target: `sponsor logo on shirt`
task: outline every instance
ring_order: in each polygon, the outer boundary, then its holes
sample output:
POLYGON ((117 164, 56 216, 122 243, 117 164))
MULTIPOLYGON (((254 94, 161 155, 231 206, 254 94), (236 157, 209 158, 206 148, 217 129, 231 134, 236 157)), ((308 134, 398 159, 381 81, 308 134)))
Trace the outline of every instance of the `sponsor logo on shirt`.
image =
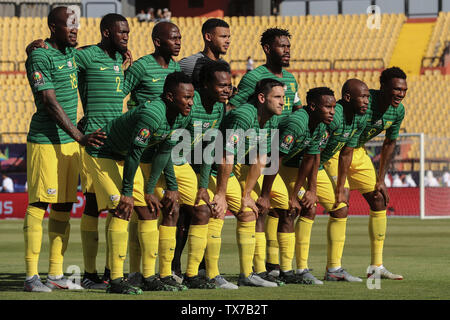
POLYGON ((44 79, 42 75, 39 71, 35 71, 32 76, 33 78, 33 83, 34 87, 37 87, 45 84, 45 83, 44 79))
POLYGON ((158 79, 152 78, 152 82, 156 82, 162 78, 156 78, 158 79))
POLYGON ((137 141, 144 144, 146 143, 150 136, 150 131, 148 129, 144 128, 142 129, 141 129, 136 137, 136 141, 137 141))
POLYGON ((100 71, 104 71, 105 70, 109 68, 107 67, 100 67, 100 71))
POLYGON ((63 65, 59 66, 58 67, 59 70, 63 68, 65 66, 63 65))

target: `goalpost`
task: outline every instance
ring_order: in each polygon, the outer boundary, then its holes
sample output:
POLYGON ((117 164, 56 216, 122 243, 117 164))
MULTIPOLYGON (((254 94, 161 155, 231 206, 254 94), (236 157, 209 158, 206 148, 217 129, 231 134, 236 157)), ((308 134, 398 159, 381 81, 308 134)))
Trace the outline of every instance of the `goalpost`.
MULTIPOLYGON (((388 170, 388 174, 395 179, 398 185, 400 184, 399 179, 403 185, 397 188, 394 184, 390 189, 390 197, 394 204, 389 203, 388 210, 392 211, 393 215, 410 216, 417 216, 421 219, 437 219, 450 218, 450 187, 443 186, 439 187, 425 187, 425 171, 427 166, 432 169, 432 163, 426 163, 426 153, 431 146, 435 147, 440 144, 442 139, 428 137, 423 133, 401 133, 398 138, 394 155, 390 162, 388 170), (408 182, 412 183, 407 186, 408 182), (438 139, 438 141, 432 141, 438 139)), ((380 152, 385 135, 380 135, 366 144, 366 148, 371 156, 376 168, 378 164, 380 152)), ((450 159, 443 159, 436 161, 438 170, 434 169, 440 174, 450 161, 450 159)), ((443 138, 443 140, 448 140, 448 138, 443 138)))

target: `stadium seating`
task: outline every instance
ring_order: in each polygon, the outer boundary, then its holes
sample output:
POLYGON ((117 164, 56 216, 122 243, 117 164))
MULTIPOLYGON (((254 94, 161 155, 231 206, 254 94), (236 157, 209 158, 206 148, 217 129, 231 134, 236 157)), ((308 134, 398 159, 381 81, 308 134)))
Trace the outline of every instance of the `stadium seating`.
MULTIPOLYGON (((426 57, 441 57, 445 47, 446 42, 450 42, 450 12, 440 12, 433 31, 426 53, 426 57)), ((436 59, 432 61, 427 61, 425 66, 430 67, 434 67, 438 66, 439 60, 440 59, 436 59)))

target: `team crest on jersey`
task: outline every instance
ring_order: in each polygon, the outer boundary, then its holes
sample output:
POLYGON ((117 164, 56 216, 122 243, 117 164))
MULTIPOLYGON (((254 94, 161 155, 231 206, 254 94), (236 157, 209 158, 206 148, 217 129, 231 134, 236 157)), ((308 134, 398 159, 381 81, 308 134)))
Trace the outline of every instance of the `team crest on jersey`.
POLYGON ((324 135, 322 137, 320 143, 319 141, 319 146, 321 146, 327 143, 328 140, 330 136, 330 133, 327 131, 325 131, 324 135))
POLYGON ((281 145, 282 146, 280 147, 287 148, 293 143, 294 139, 292 135, 288 135, 286 136, 285 136, 281 145))
POLYGON ((392 121, 387 121, 385 124, 384 129, 387 129, 392 125, 392 121))
POLYGON ((119 72, 119 66, 116 65, 115 64, 113 68, 115 72, 119 72))
POLYGON ((210 126, 210 122, 207 122, 203 123, 203 128, 208 128, 210 126))
POLYGON ((295 83, 290 83, 291 89, 293 92, 296 92, 295 87, 295 83))
POLYGON ((71 67, 73 66, 71 61, 67 61, 67 65, 69 68, 73 68, 71 67))
POLYGON ((345 138, 348 138, 350 134, 351 133, 347 132, 343 134, 344 139, 345 138))
POLYGON ((288 89, 287 85, 284 85, 283 88, 285 91, 288 89))
POLYGON ((382 124, 382 119, 379 119, 375 124, 375 126, 381 126, 382 124))
POLYGON ((44 79, 42 75, 39 71, 35 71, 32 76, 33 78, 33 83, 34 87, 37 87, 41 85, 45 84, 45 83, 44 79))
POLYGON ((143 143, 146 143, 150 136, 150 131, 148 129, 144 128, 140 130, 136 138, 136 141, 143 143))

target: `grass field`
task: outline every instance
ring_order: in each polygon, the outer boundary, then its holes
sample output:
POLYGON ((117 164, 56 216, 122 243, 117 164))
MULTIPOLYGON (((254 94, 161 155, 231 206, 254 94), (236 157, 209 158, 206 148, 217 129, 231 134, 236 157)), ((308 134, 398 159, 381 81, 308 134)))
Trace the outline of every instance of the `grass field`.
MULTIPOLYGON (((403 275, 406 280, 400 281, 382 280, 380 289, 368 290, 365 279, 362 283, 342 283, 326 282, 321 286, 292 285, 276 288, 256 288, 242 287, 238 290, 189 290, 185 292, 145 292, 140 296, 113 295, 94 290, 76 291, 55 291, 51 293, 23 293, 24 270, 22 220, 0 220, 0 300, 22 299, 29 300, 101 300, 105 299, 166 300, 332 300, 336 299, 353 300, 395 300, 399 299, 442 300, 450 300, 450 276, 445 272, 450 262, 450 220, 437 220, 421 221, 417 218, 389 218, 384 258, 385 266, 392 271, 403 275)), ((364 277, 370 258, 367 228, 368 217, 352 217, 348 220, 346 245, 344 252, 343 265, 351 274, 364 277)), ((236 283, 239 270, 237 249, 235 237, 235 219, 227 219, 223 231, 223 241, 220 265, 221 272, 229 279, 236 283)), ((326 260, 326 218, 318 217, 313 227, 309 266, 318 278, 323 277, 326 260)), ((83 270, 81 243, 79 228, 80 219, 73 219, 71 223, 71 240, 66 254, 64 266, 77 265, 83 270)), ((44 235, 39 267, 41 277, 45 280, 48 267, 48 244, 45 221, 44 235)), ((104 266, 104 219, 100 219, 101 232, 99 254, 97 262, 98 269, 102 271, 104 266)), ((128 261, 125 261, 125 272, 128 272, 128 261)), ((183 266, 187 265, 185 253, 183 259, 183 266)))

